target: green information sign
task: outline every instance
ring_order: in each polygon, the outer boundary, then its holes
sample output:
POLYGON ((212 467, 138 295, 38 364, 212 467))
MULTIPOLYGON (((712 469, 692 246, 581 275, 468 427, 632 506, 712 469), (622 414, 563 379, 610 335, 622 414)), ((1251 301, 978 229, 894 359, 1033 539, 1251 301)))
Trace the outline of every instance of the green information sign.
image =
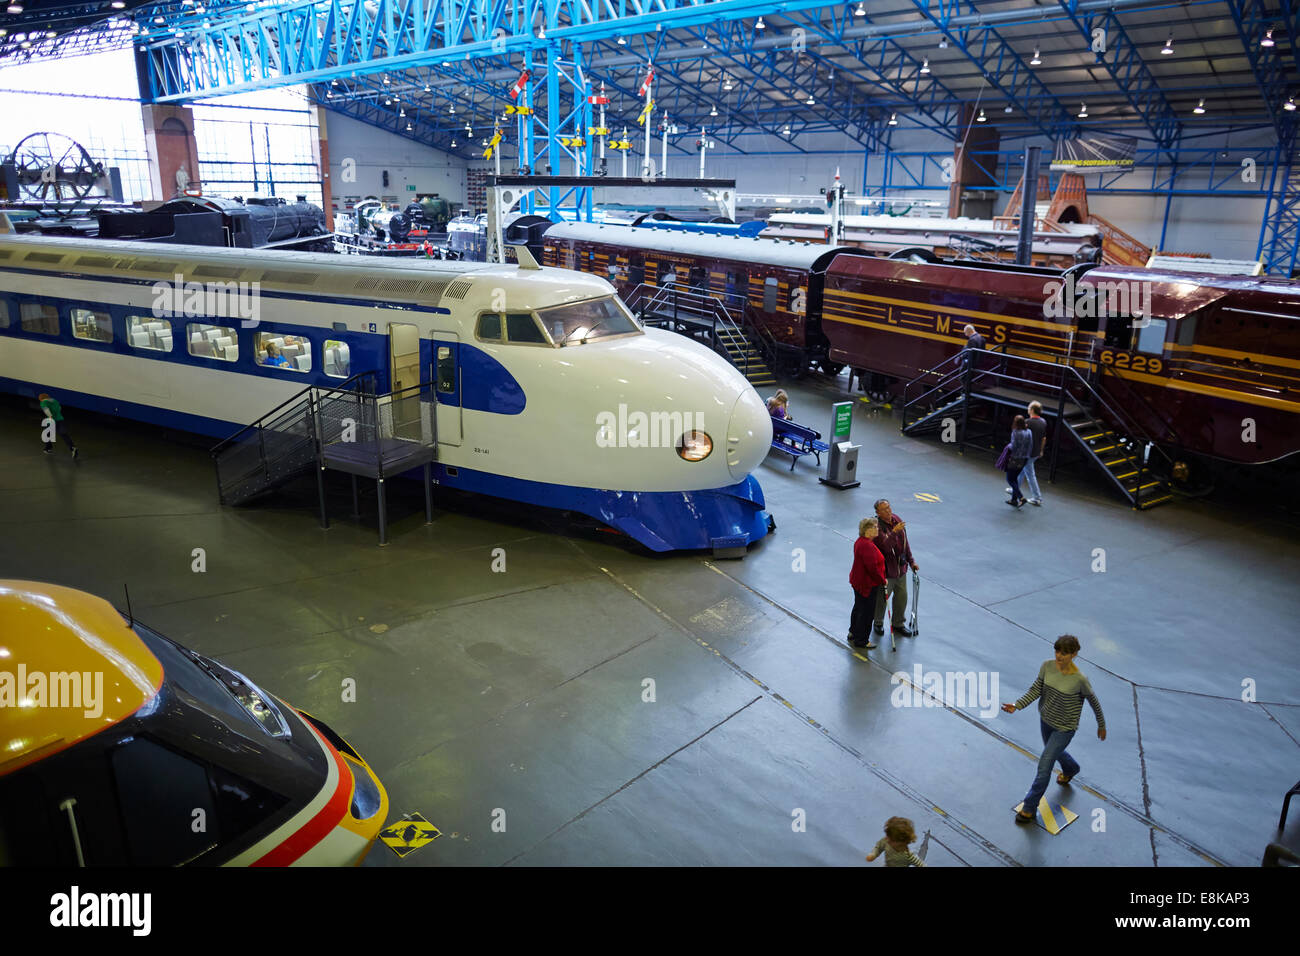
POLYGON ((408 184, 406 188, 408 192, 415 192, 417 187, 413 184, 408 184))
POLYGON ((853 406, 852 401, 833 404, 833 441, 838 442, 848 440, 850 435, 853 406))

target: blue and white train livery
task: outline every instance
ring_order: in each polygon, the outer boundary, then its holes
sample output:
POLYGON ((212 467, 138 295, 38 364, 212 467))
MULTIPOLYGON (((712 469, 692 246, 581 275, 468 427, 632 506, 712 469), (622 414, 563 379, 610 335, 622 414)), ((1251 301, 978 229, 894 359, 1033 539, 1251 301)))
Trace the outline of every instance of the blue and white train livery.
POLYGON ((578 272, 525 265, 395 260, 0 234, 0 389, 29 396, 48 390, 66 405, 223 437, 312 385, 337 385, 356 372, 375 371, 381 391, 436 382, 437 480, 447 486, 589 515, 656 551, 742 547, 763 537, 773 526, 753 471, 768 452, 772 428, 762 400, 737 370, 702 345, 672 333, 641 327, 605 280, 578 272))

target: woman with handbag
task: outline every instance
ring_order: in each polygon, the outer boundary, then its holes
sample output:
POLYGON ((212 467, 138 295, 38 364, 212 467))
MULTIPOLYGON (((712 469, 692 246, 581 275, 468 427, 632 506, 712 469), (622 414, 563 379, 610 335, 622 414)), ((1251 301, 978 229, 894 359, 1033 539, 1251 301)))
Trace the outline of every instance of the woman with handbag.
POLYGON ((1019 487, 1019 477, 1027 462, 1032 451, 1032 432, 1028 429, 1024 415, 1015 415, 1010 440, 999 459, 1005 469, 1007 481, 1012 497, 1005 503, 1017 508, 1022 508, 1026 500, 1019 487))

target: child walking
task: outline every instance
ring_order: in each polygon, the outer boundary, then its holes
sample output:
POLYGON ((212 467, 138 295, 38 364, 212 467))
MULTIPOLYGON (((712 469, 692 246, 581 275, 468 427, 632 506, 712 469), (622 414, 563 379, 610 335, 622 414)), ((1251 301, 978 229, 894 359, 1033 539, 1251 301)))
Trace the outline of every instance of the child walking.
POLYGON ((60 403, 46 393, 41 393, 38 397, 41 410, 46 416, 42 423, 43 433, 47 427, 45 421, 51 422, 54 430, 51 436, 53 440, 44 442, 44 452, 48 454, 52 453, 54 445, 60 437, 68 444, 73 458, 77 458, 78 450, 67 430, 60 403))
POLYGON ((885 867, 926 867, 925 863, 910 850, 910 844, 916 841, 914 826, 910 819, 895 816, 888 819, 884 827, 885 837, 879 840, 872 850, 865 858, 867 862, 873 862, 883 851, 886 860, 885 867))

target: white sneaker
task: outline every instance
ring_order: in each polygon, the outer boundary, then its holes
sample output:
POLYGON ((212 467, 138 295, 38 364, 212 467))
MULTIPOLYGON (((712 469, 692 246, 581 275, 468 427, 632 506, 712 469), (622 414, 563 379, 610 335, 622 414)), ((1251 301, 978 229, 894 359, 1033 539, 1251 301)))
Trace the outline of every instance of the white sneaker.
POLYGON ((1030 504, 1037 506, 1042 506, 1042 498, 1036 498, 1034 499, 1030 499, 1030 504))
POLYGON ((1013 489, 1009 486, 1004 489, 1005 494, 1011 494, 1013 493, 1013 489))

